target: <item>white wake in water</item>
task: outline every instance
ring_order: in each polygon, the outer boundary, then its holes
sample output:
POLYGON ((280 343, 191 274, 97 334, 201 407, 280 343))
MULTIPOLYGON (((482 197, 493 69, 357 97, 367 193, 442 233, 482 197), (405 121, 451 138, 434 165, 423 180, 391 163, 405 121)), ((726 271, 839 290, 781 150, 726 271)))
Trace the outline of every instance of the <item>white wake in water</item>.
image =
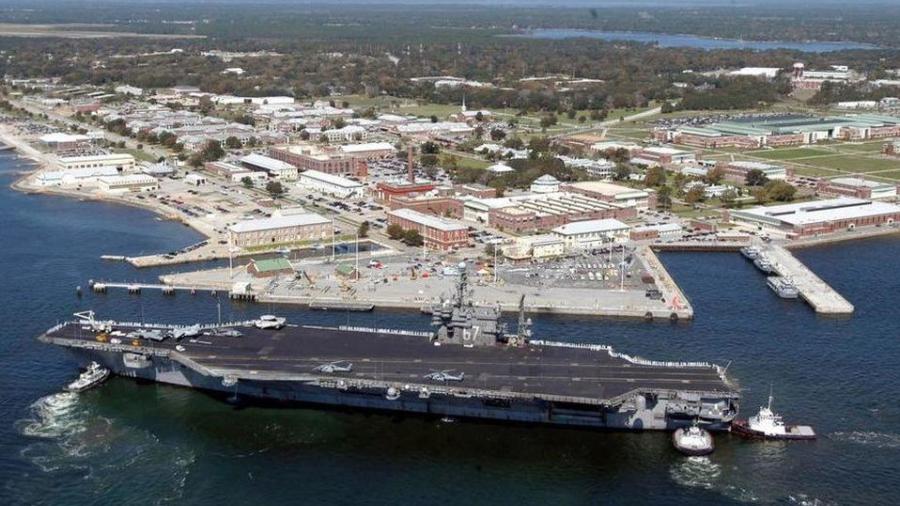
POLYGON ((830 435, 833 440, 840 441, 845 441, 868 446, 880 449, 900 449, 900 434, 886 433, 867 431, 854 431, 850 432, 837 432, 830 435))
POLYGON ((701 488, 710 490, 715 488, 717 481, 721 475, 721 467, 713 462, 707 457, 688 457, 673 465, 670 471, 670 475, 675 482, 682 486, 693 488, 701 488))
POLYGON ((129 497, 144 503, 149 496, 154 503, 176 502, 182 499, 185 486, 196 457, 192 449, 163 442, 149 430, 107 418, 97 413, 95 405, 78 394, 60 393, 41 398, 30 407, 28 417, 17 422, 16 427, 22 435, 37 439, 20 451, 21 456, 43 472, 25 474, 17 480, 10 480, 6 488, 15 498, 14 503, 25 504, 52 499, 41 495, 46 492, 47 479, 65 483, 66 498, 57 498, 59 504, 80 502, 84 499, 93 498, 99 489, 128 502, 129 497), (123 476, 140 476, 142 480, 141 498, 136 497, 123 476))

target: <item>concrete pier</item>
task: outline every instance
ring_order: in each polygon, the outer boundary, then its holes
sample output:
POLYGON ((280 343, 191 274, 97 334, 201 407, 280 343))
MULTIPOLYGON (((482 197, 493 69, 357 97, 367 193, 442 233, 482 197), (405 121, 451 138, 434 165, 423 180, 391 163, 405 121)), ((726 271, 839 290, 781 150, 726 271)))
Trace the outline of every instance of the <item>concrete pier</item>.
POLYGON ((809 303, 817 313, 829 315, 848 315, 853 313, 855 307, 809 269, 786 249, 776 245, 767 245, 761 248, 764 255, 771 261, 776 272, 781 276, 791 279, 799 291, 801 297, 809 303))

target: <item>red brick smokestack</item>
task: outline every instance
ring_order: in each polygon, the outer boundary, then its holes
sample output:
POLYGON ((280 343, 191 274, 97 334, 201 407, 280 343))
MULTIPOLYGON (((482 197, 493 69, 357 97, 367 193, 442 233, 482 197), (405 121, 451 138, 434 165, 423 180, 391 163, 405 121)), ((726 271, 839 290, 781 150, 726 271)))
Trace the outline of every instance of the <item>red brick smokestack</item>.
POLYGON ((408 179, 409 183, 415 183, 414 169, 413 146, 409 145, 407 150, 408 166, 408 179))

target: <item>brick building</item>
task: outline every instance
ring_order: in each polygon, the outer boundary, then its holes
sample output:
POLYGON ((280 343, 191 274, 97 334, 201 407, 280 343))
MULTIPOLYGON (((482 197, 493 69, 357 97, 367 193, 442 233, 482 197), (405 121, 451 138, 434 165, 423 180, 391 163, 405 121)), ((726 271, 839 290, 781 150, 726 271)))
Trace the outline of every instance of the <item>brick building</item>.
POLYGON ((398 225, 405 230, 417 230, 423 238, 427 248, 446 250, 467 246, 469 242, 467 226, 455 221, 426 214, 410 209, 398 209, 387 212, 389 224, 398 225))
POLYGON ((350 155, 335 149, 326 149, 313 145, 292 145, 271 147, 268 153, 269 157, 291 164, 302 171, 309 170, 315 170, 326 174, 345 175, 360 177, 366 177, 368 173, 368 164, 364 157, 350 155))

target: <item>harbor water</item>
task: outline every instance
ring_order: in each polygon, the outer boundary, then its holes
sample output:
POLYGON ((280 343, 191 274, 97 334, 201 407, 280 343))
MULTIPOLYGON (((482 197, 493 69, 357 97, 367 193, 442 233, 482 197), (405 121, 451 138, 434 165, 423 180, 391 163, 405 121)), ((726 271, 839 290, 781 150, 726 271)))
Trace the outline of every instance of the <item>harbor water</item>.
POLYGON ((708 50, 719 49, 729 49, 763 51, 783 49, 814 53, 823 53, 836 51, 880 49, 874 45, 850 41, 761 41, 707 37, 687 34, 674 34, 643 32, 611 31, 559 28, 555 29, 537 29, 521 34, 512 36, 539 39, 560 40, 578 38, 587 38, 611 41, 634 42, 652 44, 665 48, 684 47, 708 50))
MULTIPOLYGON (((708 458, 684 458, 671 447, 670 434, 591 431, 430 420, 418 418, 308 409, 280 409, 231 405, 196 391, 114 378, 101 387, 79 395, 59 392, 77 373, 74 361, 65 351, 38 343, 33 337, 73 312, 92 308, 103 318, 191 323, 216 321, 217 301, 209 294, 165 296, 159 293, 94 295, 86 288, 89 278, 151 282, 168 269, 137 270, 125 264, 100 260, 104 253, 132 255, 173 250, 200 240, 196 233, 180 224, 158 219, 150 212, 115 205, 15 192, 8 187, 28 165, 11 154, 0 154, 0 264, 2 284, 0 315, 0 505, 53 504, 494 504, 734 504, 747 502, 793 504, 890 504, 900 491, 900 405, 897 400, 900 377, 900 340, 898 334, 900 279, 900 238, 876 239, 799 251, 797 256, 856 306, 856 313, 848 319, 822 319, 801 301, 781 300, 766 287, 764 277, 737 253, 667 253, 661 258, 696 308, 696 321, 673 323, 536 316, 534 333, 542 338, 614 345, 620 351, 660 360, 706 360, 726 364, 743 389, 743 416, 752 414, 774 388, 776 409, 789 420, 813 425, 821 437, 813 443, 754 443, 717 433, 715 453, 708 458), (75 297, 77 284, 86 290, 82 298, 75 297)), ((273 311, 299 323, 428 328, 429 318, 412 312, 332 313, 223 301, 223 319, 242 319, 273 311)))

